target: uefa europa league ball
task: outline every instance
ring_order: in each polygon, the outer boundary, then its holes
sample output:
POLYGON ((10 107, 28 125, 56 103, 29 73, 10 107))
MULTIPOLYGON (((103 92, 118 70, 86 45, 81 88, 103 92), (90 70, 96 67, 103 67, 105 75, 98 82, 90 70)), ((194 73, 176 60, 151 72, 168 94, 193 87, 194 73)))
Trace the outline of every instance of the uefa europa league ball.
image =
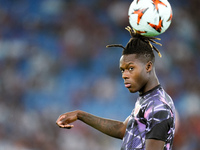
POLYGON ((128 12, 129 20, 130 25, 139 33, 142 35, 147 36, 156 36, 161 34, 167 30, 171 23, 172 17, 172 9, 170 3, 166 0, 134 0, 130 5, 128 12))

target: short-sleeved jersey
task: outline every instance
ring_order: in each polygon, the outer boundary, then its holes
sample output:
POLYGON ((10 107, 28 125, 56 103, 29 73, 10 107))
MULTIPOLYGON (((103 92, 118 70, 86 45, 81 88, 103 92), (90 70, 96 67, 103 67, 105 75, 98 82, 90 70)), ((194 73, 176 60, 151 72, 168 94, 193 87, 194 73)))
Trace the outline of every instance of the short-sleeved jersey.
POLYGON ((139 96, 136 102, 135 107, 130 115, 126 130, 126 132, 124 136, 122 145, 121 150, 145 150, 145 140, 148 139, 154 139, 161 140, 165 142, 164 149, 162 150, 171 150, 175 131, 175 109, 173 101, 160 85, 156 86, 156 87, 142 95, 139 96))

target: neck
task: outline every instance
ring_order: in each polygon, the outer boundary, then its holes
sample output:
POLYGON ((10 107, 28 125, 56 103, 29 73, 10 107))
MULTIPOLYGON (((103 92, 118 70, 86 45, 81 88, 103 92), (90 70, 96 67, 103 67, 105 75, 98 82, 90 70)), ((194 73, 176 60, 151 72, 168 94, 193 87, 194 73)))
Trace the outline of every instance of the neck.
POLYGON ((150 76, 148 81, 139 92, 140 96, 141 95, 152 89, 158 85, 160 84, 156 74, 154 70, 151 76, 150 76))

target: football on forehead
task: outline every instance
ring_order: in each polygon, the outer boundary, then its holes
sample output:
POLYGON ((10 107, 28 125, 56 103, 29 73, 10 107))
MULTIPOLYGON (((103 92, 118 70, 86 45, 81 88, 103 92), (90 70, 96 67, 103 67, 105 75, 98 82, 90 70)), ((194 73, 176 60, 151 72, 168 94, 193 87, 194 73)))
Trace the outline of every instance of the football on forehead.
POLYGON ((147 36, 156 36, 161 34, 165 32, 169 27, 171 23, 172 19, 172 9, 170 3, 166 0, 135 0, 130 4, 128 12, 129 22, 132 27, 133 28, 142 35, 147 36))

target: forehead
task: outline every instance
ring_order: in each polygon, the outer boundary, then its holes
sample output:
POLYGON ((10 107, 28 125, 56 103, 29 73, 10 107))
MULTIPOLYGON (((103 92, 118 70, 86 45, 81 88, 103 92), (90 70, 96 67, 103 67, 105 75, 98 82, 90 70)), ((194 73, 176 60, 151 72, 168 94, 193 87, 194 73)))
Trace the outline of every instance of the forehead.
POLYGON ((128 55, 122 55, 120 59, 120 64, 123 63, 128 63, 132 62, 133 63, 138 61, 137 55, 135 54, 130 54, 128 55))
POLYGON ((124 67, 130 64, 139 65, 144 65, 145 64, 143 60, 142 62, 142 59, 140 57, 139 58, 137 54, 129 54, 127 55, 122 55, 120 59, 120 67, 123 67, 124 65, 124 67))

